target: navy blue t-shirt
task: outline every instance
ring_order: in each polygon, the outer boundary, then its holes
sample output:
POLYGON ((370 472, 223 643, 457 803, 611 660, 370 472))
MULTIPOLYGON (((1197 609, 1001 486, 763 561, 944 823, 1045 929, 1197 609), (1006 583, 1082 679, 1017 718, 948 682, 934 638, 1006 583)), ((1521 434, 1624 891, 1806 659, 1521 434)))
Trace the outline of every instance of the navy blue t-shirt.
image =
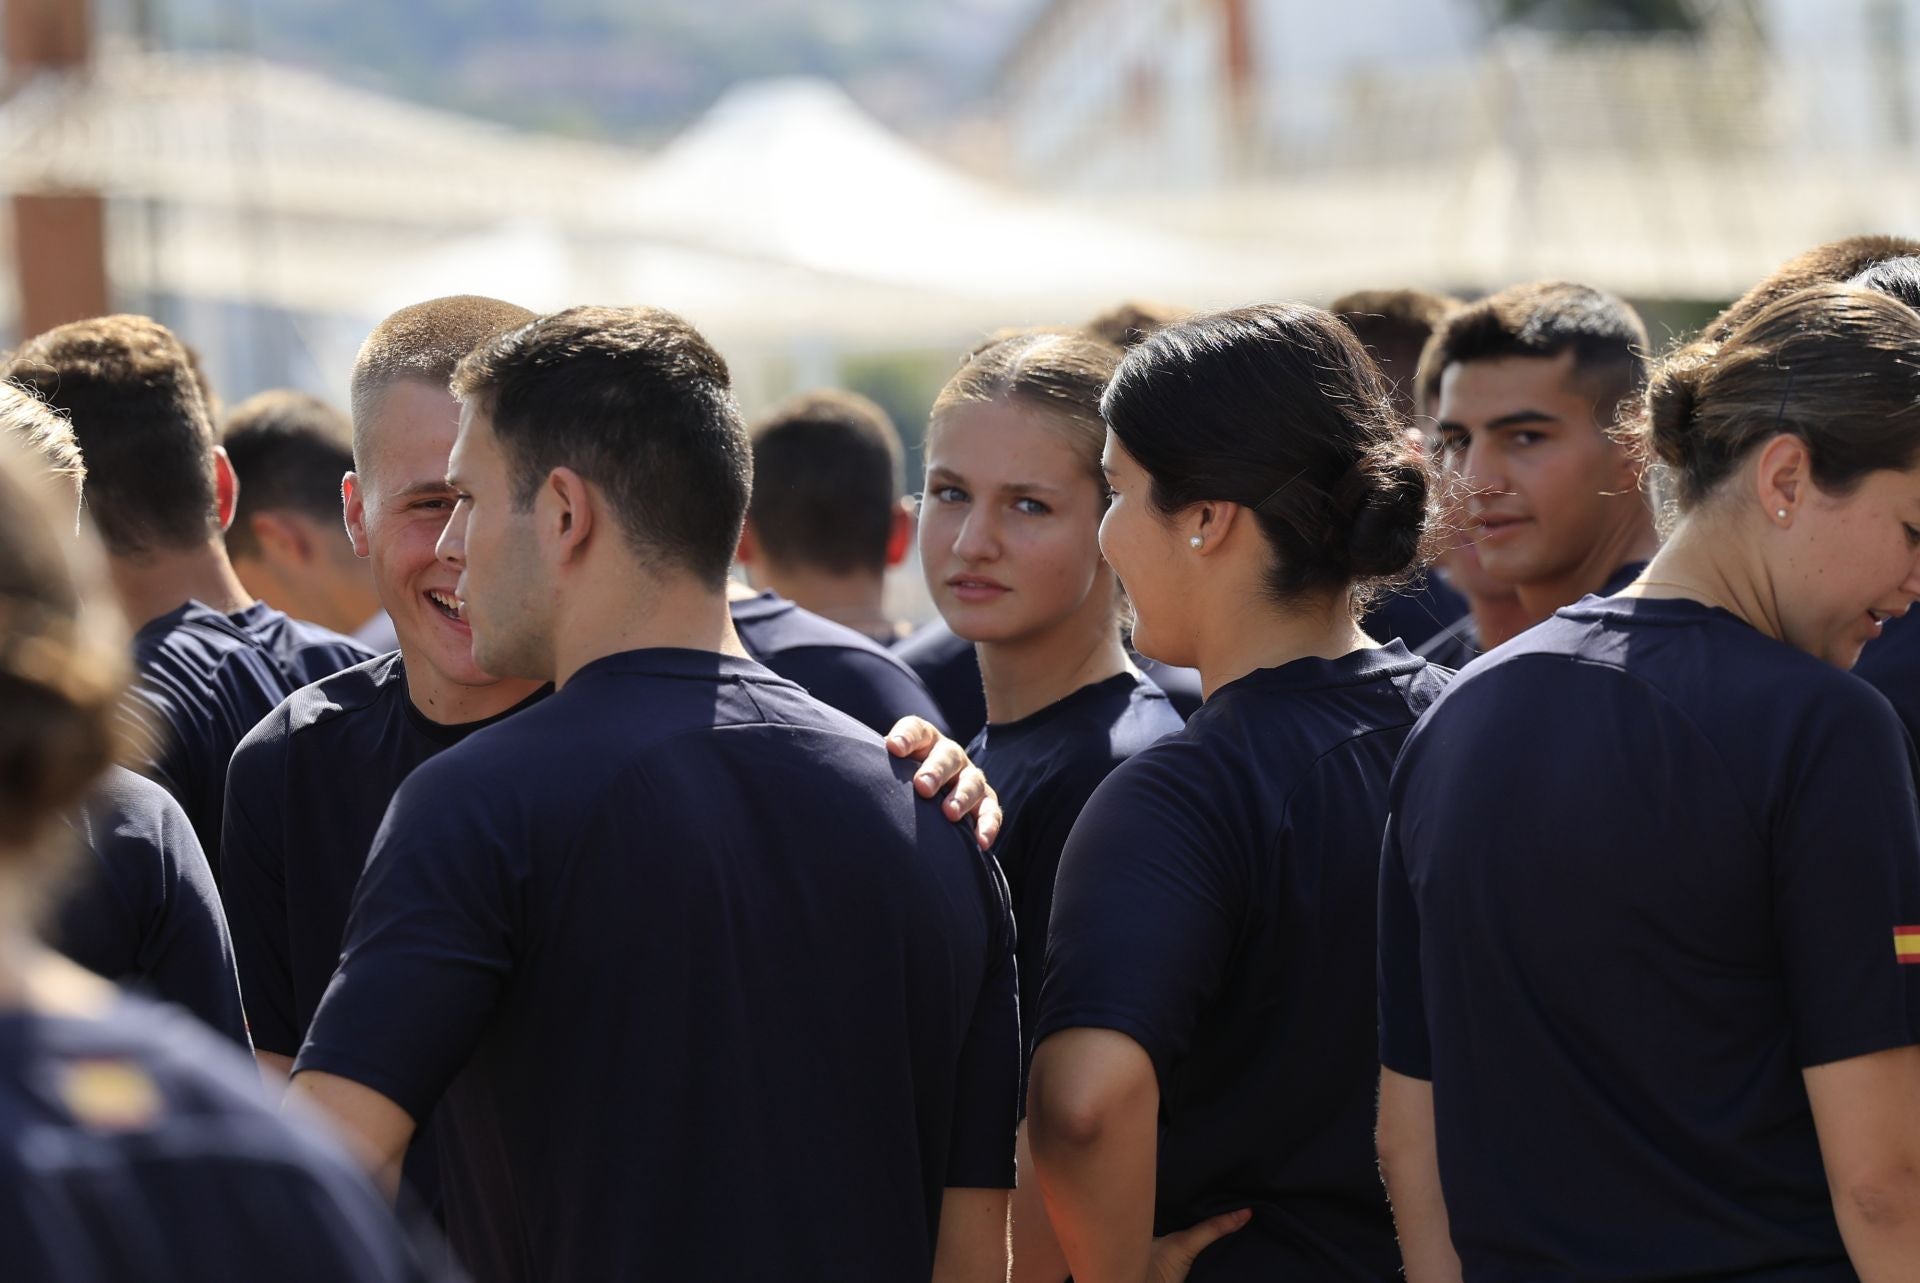
POLYGON ((1132 673, 1125 673, 1088 685, 1018 721, 987 725, 968 747, 968 755, 994 785, 1004 813, 1003 826, 993 850, 1008 883, 1016 925, 1021 1009, 1030 1016, 1037 1013, 1054 885, 1063 848, 1088 797, 1116 766, 1158 739, 1181 729, 1183 722, 1162 691, 1150 680, 1132 673))
POLYGON ((292 618, 259 602, 229 616, 192 601, 140 627, 132 642, 136 678, 122 710, 124 724, 137 742, 135 767, 167 789, 179 801, 217 875, 227 764, 238 741, 293 690, 371 657, 371 652, 350 639, 292 618))
POLYGON ((1381 597, 1371 604, 1361 622, 1364 630, 1371 636, 1382 641, 1399 639, 1411 650, 1418 652, 1432 638, 1467 614, 1466 599, 1447 584, 1439 574, 1429 570, 1410 585, 1381 597))
POLYGON ((1920 613, 1911 613, 1889 620, 1882 627, 1882 635, 1867 644, 1853 670, 1854 674, 1871 684, 1887 698, 1915 741, 1920 743, 1920 613))
POLYGON ((278 1116, 266 1102, 252 1061, 178 1013, 124 998, 99 1020, 12 1013, 0 1015, 0 1275, 25 1283, 104 1283, 121 1280, 161 1283, 412 1283, 429 1277, 428 1261, 347 1156, 316 1126, 278 1116))
MULTIPOLYGON (((1417 653, 1432 664, 1458 671, 1486 652, 1473 615, 1469 612, 1463 614, 1417 647, 1417 653)), ((1630 585, 1646 568, 1646 561, 1633 561, 1618 567, 1602 586, 1597 595, 1605 597, 1618 593, 1630 585)))
POLYGON ((357 892, 343 958, 298 1063, 368 1085, 420 1118, 439 1100, 447 1225, 458 1255, 478 1279, 898 1280, 929 1275, 943 1186, 1011 1187, 1019 1045, 1010 918, 996 865, 909 787, 911 764, 891 758, 878 736, 753 662, 685 649, 619 653, 585 666, 555 695, 423 763, 397 793, 357 892))
POLYGON ((1920 924, 1920 819, 1907 739, 1885 700, 1863 682, 1760 633, 1729 613, 1689 601, 1589 597, 1488 655, 1456 680, 1410 738, 1396 771, 1382 867, 1380 989, 1383 1064, 1433 1083, 1440 1166, 1453 1237, 1469 1280, 1853 1279, 1836 1225, 1801 1071, 1920 1040, 1920 972, 1896 955, 1894 928, 1920 924))
POLYGON ((1440 690, 1440 675, 1396 643, 1330 660, 1308 658, 1250 674, 1217 689, 1181 732, 1135 754, 1099 785, 1074 828, 1059 870, 1035 1040, 1072 1027, 1114 1029, 1141 1045, 1153 1062, 1162 1097, 1155 1234, 1171 1232, 1223 1211, 1250 1206, 1253 1221, 1200 1254, 1192 1280, 1351 1279, 1382 1283, 1397 1277, 1401 1261, 1372 1146, 1377 1052, 1373 996, 1378 862, 1390 767, 1406 733, 1440 690))
POLYGON ((945 733, 949 729, 934 698, 912 670, 885 647, 854 630, 803 609, 769 590, 728 604, 741 644, 758 662, 883 736, 904 716, 920 716, 945 733))
POLYGON ((974 644, 953 633, 943 622, 935 618, 891 649, 894 655, 913 670, 936 701, 953 736, 963 743, 971 741, 987 723, 984 689, 974 644))
POLYGON ((420 764, 468 735, 542 699, 550 687, 492 719, 456 725, 439 724, 421 714, 408 695, 403 658, 398 651, 360 664, 293 692, 239 743, 230 766, 222 860, 223 891, 255 1046, 290 1057, 297 1054, 338 961, 352 899, 375 835, 397 789, 420 764))
POLYGON ((112 767, 71 822, 87 853, 60 898, 48 941, 73 960, 104 977, 181 1006, 244 1048, 250 1047, 227 922, 209 864, 180 806, 162 787, 124 768, 112 767))

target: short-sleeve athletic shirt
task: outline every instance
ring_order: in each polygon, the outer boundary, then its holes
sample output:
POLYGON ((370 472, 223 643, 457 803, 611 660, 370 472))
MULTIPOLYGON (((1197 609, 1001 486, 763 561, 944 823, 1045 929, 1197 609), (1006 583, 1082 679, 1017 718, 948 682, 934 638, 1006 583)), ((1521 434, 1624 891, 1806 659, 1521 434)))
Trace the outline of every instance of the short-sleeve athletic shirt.
POLYGON ((928 1276, 944 1186, 1010 1187, 1019 1054, 1011 923, 997 866, 910 788, 911 765, 892 758, 877 735, 753 662, 683 649, 616 654, 587 665, 546 701, 472 736, 419 767, 397 793, 357 892, 343 956, 297 1065, 360 1081, 420 1117, 440 1099, 444 1198, 455 1251, 480 1283, 508 1279, 896 1280, 928 1276))
POLYGON ((754 659, 780 676, 803 687, 817 699, 884 735, 902 718, 910 715, 924 718, 945 733, 948 728, 935 700, 913 671, 885 647, 856 631, 803 609, 769 590, 751 598, 728 604, 741 644, 754 659))
POLYGON ((63 887, 49 939, 63 954, 105 978, 144 990, 150 996, 177 1004, 245 1049, 249 1044, 228 924, 207 858, 177 802, 157 784, 121 767, 112 768, 71 822, 87 851, 72 879, 63 887))
MULTIPOLYGON (((1479 657, 1485 650, 1476 622, 1468 611, 1447 624, 1417 648, 1417 653, 1434 665, 1458 671, 1479 657)), ((1646 566, 1645 561, 1633 561, 1616 568, 1596 595, 1606 597, 1618 593, 1637 579, 1646 566)))
POLYGON ((986 724, 987 715, 983 684, 973 643, 956 635, 937 618, 925 624, 891 649, 893 654, 912 669, 936 701, 952 734, 963 743, 971 741, 986 724))
POLYGON ((1085 686, 1018 721, 987 725, 967 748, 970 759, 985 772, 998 795, 1005 819, 993 849, 1008 883, 1017 928, 1021 1010, 1030 1016, 1037 1011, 1055 877, 1066 841, 1089 796, 1116 766, 1153 742, 1181 729, 1183 722, 1164 693, 1151 681, 1130 672, 1085 686))
POLYGON ((166 788, 181 803, 217 876, 226 772, 230 756, 241 738, 293 690, 371 657, 368 650, 347 638, 289 617, 259 602, 234 614, 222 614, 195 600, 142 626, 132 639, 135 679, 123 708, 123 721, 138 744, 136 768, 166 788))
POLYGON ((1192 1280, 1350 1279, 1386 1282, 1399 1274, 1399 1254, 1372 1147, 1377 1050, 1373 1001, 1377 875, 1390 765, 1406 733, 1439 691, 1441 677, 1397 642, 1330 660, 1308 657, 1220 686, 1181 731, 1133 755, 1101 783, 1073 828, 1058 875, 1035 1041, 1074 1026, 1115 1030, 1137 1042, 1153 1061, 1162 1096, 1155 1233, 1176 1231, 1218 1212, 1250 1206, 1254 1221, 1200 1255, 1192 1280))
POLYGON ((98 1283, 103 1280, 191 1280, 195 1283, 421 1283, 436 1271, 350 1159, 319 1127, 279 1116, 267 1102, 252 1059, 172 1011, 125 997, 98 1020, 8 1012, 0 1020, 0 1275, 25 1283, 98 1283))
POLYGON ((1920 821, 1907 740, 1885 699, 1860 680, 1765 636, 1727 612, 1688 601, 1589 597, 1479 661, 1456 681, 1410 737, 1395 776, 1382 868, 1380 995, 1383 1064, 1433 1083, 1441 1171, 1455 1243, 1469 1279, 1572 1278, 1602 1282, 1682 1278, 1837 1280, 1853 1278, 1835 1222, 1801 1071, 1920 1040, 1920 821))

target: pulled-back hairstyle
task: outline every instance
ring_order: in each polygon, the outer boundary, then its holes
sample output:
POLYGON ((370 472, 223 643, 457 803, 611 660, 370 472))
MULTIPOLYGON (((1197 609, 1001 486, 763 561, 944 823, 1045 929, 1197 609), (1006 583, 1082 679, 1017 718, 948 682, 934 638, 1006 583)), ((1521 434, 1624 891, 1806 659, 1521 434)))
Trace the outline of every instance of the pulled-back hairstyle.
POLYGON ((114 712, 130 673, 124 625, 111 605, 111 592, 90 535, 76 539, 72 509, 63 507, 62 487, 46 485, 48 466, 10 434, 0 435, 0 855, 11 861, 39 854, 63 815, 81 800, 122 748, 114 712))
POLYGON ((1190 309, 1150 301, 1134 299, 1124 301, 1097 315, 1080 328, 1091 337, 1124 351, 1130 349, 1158 330, 1186 319, 1193 314, 1190 309))
POLYGON ((485 412, 506 459, 515 508, 524 510, 553 468, 568 467, 604 491, 630 545, 641 558, 678 565, 712 588, 723 586, 737 547, 752 480, 752 452, 722 358, 690 324, 672 313, 652 308, 577 307, 535 320, 497 337, 461 360, 453 379, 455 395, 485 412))
POLYGON ((0 435, 39 459, 50 476, 71 485, 76 502, 80 497, 86 474, 84 460, 69 422, 29 392, 13 383, 0 381, 0 435))
POLYGON ((1416 412, 1414 391, 1421 354, 1432 335, 1450 313, 1462 305, 1457 299, 1414 288, 1356 291, 1335 299, 1328 309, 1350 327, 1376 361, 1388 382, 1397 412, 1409 418, 1416 412))
POLYGON ((64 324, 27 341, 12 358, 9 377, 67 416, 87 466, 86 501, 108 550, 117 555, 135 555, 158 549, 192 548, 219 534, 212 428, 199 382, 182 344, 167 328, 144 316, 117 315, 64 324))
POLYGON ((899 493, 903 451, 898 431, 884 410, 868 398, 836 388, 801 393, 778 405, 749 429, 756 478, 747 512, 765 555, 778 564, 819 568, 833 574, 884 571, 899 493))
POLYGON ((441 387, 448 385, 457 366, 469 353, 499 334, 533 320, 536 314, 525 308, 485 296, 455 295, 403 307, 382 320, 363 343, 356 358, 351 377, 350 406, 353 423, 353 449, 358 468, 366 466, 365 436, 382 392, 397 379, 410 378, 441 387))
POLYGON ((227 548, 235 555, 258 555, 258 541, 249 518, 256 513, 291 510, 334 524, 342 520, 341 478, 353 465, 350 422, 339 410, 316 396, 287 389, 276 389, 257 394, 234 407, 224 426, 222 440, 240 485, 234 518, 226 533, 227 548))
POLYGON ((1101 398, 1122 357, 1120 350, 1087 334, 1069 330, 1021 330, 996 334, 971 351, 937 396, 930 415, 934 422, 956 405, 1007 402, 1035 411, 1070 444, 1096 485, 1102 485, 1100 460, 1107 430, 1101 414, 1101 398))
POLYGON ((1105 394, 1102 413, 1115 438, 1151 477, 1150 502, 1165 515, 1204 501, 1231 501, 1248 508, 1274 552, 1266 589, 1281 603, 1314 592, 1351 588, 1362 602, 1370 586, 1404 577, 1420 560, 1426 528, 1430 478, 1406 439, 1377 367, 1348 327, 1329 313, 1300 304, 1274 304, 1204 315, 1156 333, 1126 356, 1105 394))
POLYGON ((1920 310, 1920 256, 1909 255, 1881 262, 1851 278, 1850 284, 1877 291, 1897 299, 1910 307, 1920 310))
POLYGON ((1789 259, 1722 311, 1699 336, 1708 341, 1723 340, 1770 304, 1794 292, 1815 285, 1845 282, 1882 261, 1920 254, 1920 240, 1890 235, 1856 235, 1825 243, 1789 259))
POLYGON ((1448 366, 1513 357, 1552 358, 1571 351, 1575 376, 1594 397, 1603 426, 1610 426, 1618 406, 1637 394, 1643 386, 1648 338, 1643 321, 1629 305, 1611 294, 1580 284, 1555 281, 1515 285, 1450 313, 1435 331, 1421 355, 1416 376, 1415 401, 1421 414, 1432 414, 1437 410, 1441 380, 1448 366))
POLYGON ((1795 435, 1808 445, 1813 480, 1823 492, 1843 495, 1874 470, 1910 468, 1920 456, 1920 314, 1889 296, 1855 285, 1819 285, 1792 293, 1764 307, 1721 342, 1699 341, 1665 359, 1650 380, 1642 423, 1643 449, 1671 473, 1682 513, 1706 501, 1753 449, 1780 432, 1795 435))

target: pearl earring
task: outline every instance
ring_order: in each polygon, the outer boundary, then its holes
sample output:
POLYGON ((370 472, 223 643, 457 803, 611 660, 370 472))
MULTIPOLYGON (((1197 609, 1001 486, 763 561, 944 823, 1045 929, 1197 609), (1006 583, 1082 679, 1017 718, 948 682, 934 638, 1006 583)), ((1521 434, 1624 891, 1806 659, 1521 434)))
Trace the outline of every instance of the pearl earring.
POLYGON ((1197 534, 1189 538, 1190 547, 1197 551, 1203 547, 1204 543, 1204 538, 1197 534))
POLYGON ((1785 520, 1788 516, 1788 510, 1784 508, 1781 508, 1776 510, 1776 517, 1781 520, 1785 520))

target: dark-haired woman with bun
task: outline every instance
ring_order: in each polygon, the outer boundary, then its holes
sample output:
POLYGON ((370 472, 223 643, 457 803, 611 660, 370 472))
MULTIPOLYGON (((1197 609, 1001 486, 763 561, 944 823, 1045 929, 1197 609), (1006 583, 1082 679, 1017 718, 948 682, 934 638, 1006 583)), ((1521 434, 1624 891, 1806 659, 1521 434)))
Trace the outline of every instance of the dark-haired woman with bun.
POLYGON ((91 792, 120 747, 115 712, 129 676, 126 628, 113 609, 103 558, 89 540, 75 538, 71 486, 0 431, 0 1276, 37 1283, 85 1283, 123 1279, 399 1283, 427 1277, 417 1253, 347 1155, 315 1131, 275 1116, 251 1059, 180 1011, 134 999, 40 945, 28 924, 76 839, 65 818, 91 792))
POLYGON ((1100 544, 1136 609, 1134 643, 1146 656, 1199 669, 1208 698, 1183 730, 1123 762, 1092 796, 1069 838, 1056 886, 1029 1101, 1032 1148, 1046 1206, 1077 1283, 1131 1283, 1191 1275, 1195 1280, 1392 1280, 1400 1262, 1373 1158, 1374 908, 1387 779, 1398 744, 1439 690, 1440 676, 1398 644, 1377 647, 1354 622, 1369 587, 1411 571, 1424 542, 1428 477, 1406 444, 1376 366, 1342 323, 1318 309, 1281 304, 1198 317, 1159 331, 1129 353, 1104 396, 1109 504, 1100 544))
POLYGON ((1920 1268, 1920 820, 1909 741, 1884 697, 1845 670, 1920 593, 1920 314, 1880 292, 1829 284, 1792 293, 1758 310, 1725 337, 1672 355, 1650 380, 1641 430, 1677 498, 1677 522, 1659 555, 1620 597, 1583 599, 1494 653, 1455 681, 1410 737, 1395 772, 1381 878, 1381 1154, 1413 1280, 1914 1280, 1920 1268))

